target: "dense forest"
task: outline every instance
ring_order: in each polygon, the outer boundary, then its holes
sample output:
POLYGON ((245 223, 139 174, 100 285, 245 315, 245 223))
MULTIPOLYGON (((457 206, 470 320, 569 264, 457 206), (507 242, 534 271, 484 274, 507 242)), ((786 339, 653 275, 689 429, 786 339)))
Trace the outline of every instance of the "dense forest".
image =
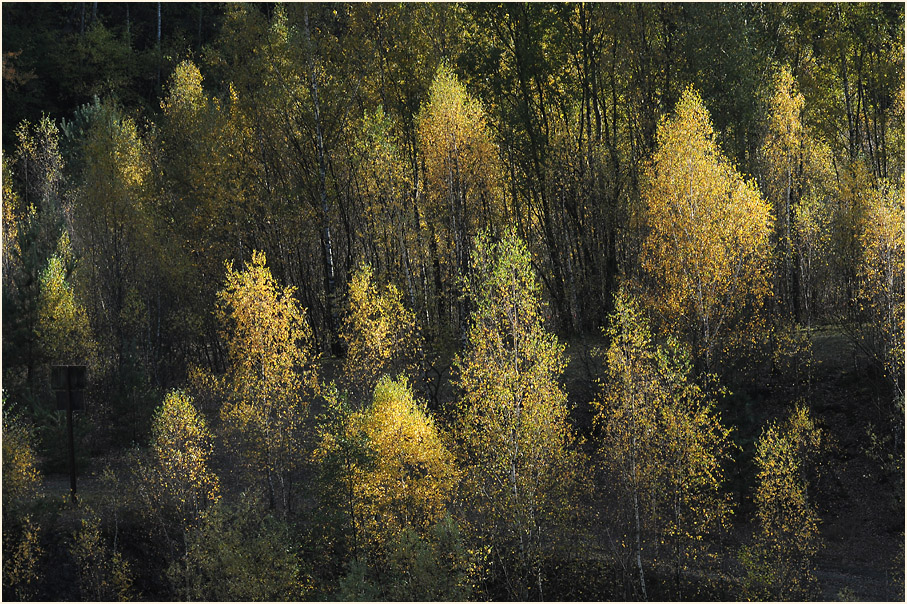
POLYGON ((4 600, 904 600, 904 4, 598 4, 6 3, 2 4, 2 596, 4 600), (51 378, 53 365, 87 366, 84 408, 72 414, 78 488, 70 493, 67 413, 58 411, 51 378))

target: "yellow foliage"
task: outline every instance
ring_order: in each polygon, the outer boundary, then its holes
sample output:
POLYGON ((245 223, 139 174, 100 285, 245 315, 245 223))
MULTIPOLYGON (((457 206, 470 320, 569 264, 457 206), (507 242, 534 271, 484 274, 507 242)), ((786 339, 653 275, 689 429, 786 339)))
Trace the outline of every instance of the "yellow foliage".
POLYGON ((355 133, 354 150, 357 156, 356 167, 356 179, 364 205, 362 215, 363 238, 374 245, 374 262, 384 262, 388 272, 394 270, 398 274, 412 270, 408 265, 420 256, 417 234, 419 226, 412 201, 413 190, 412 173, 407 170, 400 143, 394 135, 394 123, 380 105, 374 113, 365 113, 355 133))
POLYGON ((649 231, 642 253, 642 264, 650 280, 653 311, 662 319, 666 331, 683 335, 690 340, 697 355, 709 366, 715 354, 758 337, 763 301, 770 293, 770 235, 772 224, 771 210, 753 181, 746 181, 720 153, 708 114, 699 95, 688 88, 678 102, 673 116, 662 121, 658 128, 657 149, 645 175, 642 191, 649 231))
POLYGON ((64 232, 58 245, 57 253, 50 257, 47 266, 40 276, 38 318, 34 333, 40 342, 45 354, 52 362, 63 363, 87 363, 94 352, 95 346, 85 307, 77 302, 74 290, 67 278, 66 270, 67 256, 71 262, 71 251, 68 235, 64 232))
POLYGON ((0 201, 2 205, 2 270, 5 287, 10 275, 14 260, 20 254, 19 247, 19 229, 18 224, 21 219, 20 215, 21 211, 19 198, 12 186, 13 180, 8 156, 4 154, 0 160, 2 164, 2 197, 0 201))
POLYGON ((348 350, 344 368, 347 375, 370 391, 381 374, 395 374, 401 372, 412 372, 421 347, 413 313, 403 305, 401 292, 391 283, 381 288, 375 283, 370 265, 363 265, 352 277, 349 288, 349 305, 341 329, 341 335, 347 343, 348 350))
POLYGON ((28 600, 34 596, 40 578, 37 572, 44 552, 39 543, 40 533, 40 526, 33 523, 30 515, 26 515, 22 520, 22 528, 14 538, 12 528, 4 525, 3 538, 3 591, 4 599, 14 599, 9 597, 8 591, 12 590, 17 600, 28 600))
POLYGON ((271 275, 263 252, 254 252, 244 271, 235 271, 228 262, 226 284, 220 294, 216 313, 222 326, 230 365, 227 377, 228 398, 220 412, 227 432, 240 447, 252 472, 264 472, 267 476, 270 495, 274 495, 273 479, 277 478, 284 498, 288 496, 287 473, 298 467, 303 458, 302 426, 309 405, 305 397, 317 394, 318 386, 311 332, 305 321, 304 312, 295 300, 293 288, 278 288, 271 275))
MULTIPOLYGON (((705 539, 719 534, 726 527, 731 511, 729 499, 721 490, 732 443, 714 408, 715 404, 693 380, 689 357, 672 338, 665 345, 656 346, 647 322, 636 301, 621 288, 615 300, 615 309, 607 334, 612 342, 606 353, 607 377, 604 396, 597 406, 596 422, 602 429, 601 456, 616 481, 628 527, 625 542, 627 552, 660 545, 667 547, 665 554, 674 571, 678 596, 685 569, 691 566, 701 568, 710 557, 705 539), (649 543, 645 536, 653 532, 657 543, 649 543)), ((635 563, 643 578, 642 559, 637 553, 635 563)), ((644 578, 640 588, 645 595, 644 578)))
POLYGON ((207 101, 202 88, 202 76, 198 68, 190 61, 186 60, 177 65, 171 78, 169 93, 166 98, 161 101, 161 108, 166 114, 183 113, 191 114, 207 107, 207 101))
POLYGON ((17 500, 29 499, 35 495, 40 483, 40 478, 38 470, 33 435, 23 420, 4 411, 2 427, 2 489, 5 507, 10 502, 17 500))
POLYGON ((497 153, 489 133, 481 103, 470 96, 449 68, 441 65, 430 88, 428 102, 422 109, 418 118, 419 145, 425 162, 426 178, 426 191, 434 210, 454 221, 468 221, 472 226, 468 232, 472 235, 476 233, 478 225, 499 225, 500 211, 498 204, 500 170, 497 161, 497 153), (458 211, 460 215, 451 214, 458 211))
POLYGON ((132 574, 128 562, 123 559, 119 552, 112 550, 101 533, 100 520, 93 510, 86 508, 86 515, 81 521, 81 527, 73 535, 73 541, 69 548, 78 568, 80 592, 83 600, 104 601, 128 601, 132 595, 132 574))
POLYGON ((151 463, 146 474, 149 502, 155 513, 170 515, 166 522, 175 522, 185 530, 196 520, 201 512, 219 499, 219 480, 209 467, 210 459, 213 453, 213 438, 204 419, 196 410, 190 397, 182 391, 175 390, 169 392, 152 419, 151 463))
POLYGON ((813 574, 813 558, 819 547, 818 518, 807 496, 807 477, 810 463, 822 444, 823 435, 815 425, 807 409, 797 406, 785 421, 772 423, 763 432, 757 444, 756 459, 758 485, 755 496, 758 524, 753 545, 742 550, 741 558, 748 573, 745 583, 747 596, 757 599, 782 599, 805 600, 815 596, 816 580, 813 574))
POLYGON ((371 405, 349 416, 344 426, 323 432, 315 457, 319 462, 340 454, 344 443, 361 442, 365 450, 358 455, 347 454, 350 494, 355 529, 370 544, 383 549, 403 530, 409 528, 424 536, 445 515, 458 475, 453 456, 447 448, 433 420, 422 404, 416 401, 405 378, 394 380, 385 375, 376 385, 371 405))
MULTIPOLYGON (((466 273, 468 265, 468 245, 483 227, 496 231, 503 225, 504 213, 501 177, 502 172, 496 148, 492 141, 480 102, 470 96, 451 70, 442 64, 430 86, 428 102, 422 107, 417 120, 418 143, 424 163, 426 207, 422 217, 437 250, 438 266, 442 273, 438 279, 442 287, 456 292, 459 277, 466 273)), ((465 309, 461 302, 457 307, 457 316, 454 322, 465 329, 465 309)), ((437 291, 435 295, 450 295, 437 291)))
POLYGON ((482 235, 475 242, 468 288, 474 308, 466 351, 456 360, 463 397, 459 402, 458 435, 461 439, 463 460, 468 468, 467 494, 486 517, 482 526, 501 555, 516 563, 511 584, 514 597, 525 599, 529 589, 541 581, 540 559, 545 548, 554 542, 573 510, 571 499, 579 481, 580 461, 575 446, 577 441, 568 421, 567 398, 557 379, 566 365, 563 346, 543 326, 539 287, 532 270, 530 254, 524 243, 512 232, 495 244, 482 235))
POLYGON ((904 364, 904 287, 905 256, 904 231, 904 189, 883 182, 879 187, 874 187, 868 191, 867 207, 860 231, 860 241, 863 251, 859 271, 860 282, 859 297, 868 312, 868 318, 878 342, 874 348, 879 351, 879 356, 896 389, 902 392, 904 364))
POLYGON ((385 376, 376 385, 372 405, 357 417, 358 425, 367 438, 374 455, 374 465, 363 472, 358 485, 358 516, 364 524, 365 532, 384 544, 406 526, 412 527, 420 534, 427 534, 429 529, 444 516, 457 476, 453 457, 442 441, 439 433, 426 409, 414 400, 411 389, 405 379, 393 380, 385 376))

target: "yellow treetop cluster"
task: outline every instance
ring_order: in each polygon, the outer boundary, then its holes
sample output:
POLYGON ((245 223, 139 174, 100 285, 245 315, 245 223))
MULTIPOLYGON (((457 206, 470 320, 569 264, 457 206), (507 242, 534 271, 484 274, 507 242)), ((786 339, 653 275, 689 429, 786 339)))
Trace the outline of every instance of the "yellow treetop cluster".
POLYGON ((439 431, 424 406, 416 401, 406 379, 393 380, 385 376, 376 385, 372 405, 357 416, 358 425, 367 438, 374 455, 374 465, 363 472, 357 487, 360 512, 357 516, 362 519, 366 534, 372 535, 382 542, 390 540, 405 527, 414 527, 419 534, 428 534, 429 529, 444 516, 457 476, 454 458, 442 441, 439 431))
POLYGON ((414 399, 412 391, 405 378, 392 379, 385 375, 377 382, 372 403, 362 410, 345 415, 340 425, 321 432, 314 458, 321 463, 331 457, 342 456, 347 505, 351 506, 351 513, 355 531, 363 537, 366 544, 380 548, 388 546, 403 529, 414 529, 418 535, 427 536, 431 527, 445 515, 458 475, 453 455, 444 443, 440 431, 423 405, 414 399), (360 443, 358 453, 340 451, 352 443, 360 443))
POLYGON ((744 339, 753 337, 752 323, 758 319, 764 298, 770 294, 771 211, 754 182, 745 180, 720 152, 708 114, 699 95, 688 88, 681 97, 672 116, 659 124, 656 151, 647 171, 642 190, 649 230, 642 254, 642 263, 651 283, 653 311, 662 319, 666 331, 684 335, 693 343, 697 355, 709 366, 715 354, 744 339))
POLYGON ((372 267, 364 265, 355 272, 350 280, 348 310, 343 320, 341 335, 347 343, 348 349, 345 365, 346 373, 370 392, 381 374, 393 374, 411 369, 420 348, 414 313, 404 306, 400 291, 392 283, 380 288, 375 282, 372 267))
POLYGON ((266 474, 271 497, 279 489, 285 498, 288 490, 287 473, 298 466, 302 459, 302 424, 308 408, 308 396, 317 394, 318 386, 311 332, 305 320, 304 312, 295 299, 293 288, 278 288, 267 266, 264 252, 255 252, 243 271, 236 271, 229 262, 225 287, 218 295, 217 315, 222 326, 230 365, 227 376, 228 398, 220 412, 228 433, 236 437, 251 470, 266 474))

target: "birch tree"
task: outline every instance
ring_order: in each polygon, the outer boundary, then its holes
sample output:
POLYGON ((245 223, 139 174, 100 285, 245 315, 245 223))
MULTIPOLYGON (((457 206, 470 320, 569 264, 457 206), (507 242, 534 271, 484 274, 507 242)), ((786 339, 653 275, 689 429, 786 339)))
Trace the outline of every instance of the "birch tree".
POLYGON ((543 308, 528 249, 512 231, 497 243, 486 234, 476 238, 467 287, 475 307, 468 332, 467 348, 455 363, 460 375, 457 382, 463 393, 459 403, 458 433, 462 441, 462 461, 466 466, 468 495, 484 518, 483 526, 476 527, 491 546, 511 596, 518 599, 545 599, 543 561, 557 546, 574 503, 572 499, 579 482, 580 458, 575 448, 577 441, 569 422, 567 397, 558 380, 566 364, 563 347, 555 335, 544 329, 543 308))
POLYGON ((662 121, 658 127, 657 148, 642 185, 642 195, 649 231, 642 250, 642 263, 655 313, 665 332, 680 334, 693 345, 696 357, 708 368, 720 357, 729 354, 732 348, 758 337, 764 301, 771 292, 770 267, 772 217, 770 205, 763 199, 754 182, 746 180, 720 152, 709 115, 698 93, 689 87, 682 95, 672 116, 662 121))
POLYGON ((318 387, 311 333, 306 321, 304 312, 294 298, 294 288, 279 288, 267 267, 264 253, 255 252, 244 270, 234 270, 232 263, 228 263, 225 287, 218 295, 217 315, 222 326, 230 364, 226 378, 229 395, 220 412, 229 440, 240 454, 250 474, 263 476, 270 508, 280 505, 284 514, 290 504, 290 475, 302 463, 302 430, 308 407, 308 397, 317 393, 318 387))

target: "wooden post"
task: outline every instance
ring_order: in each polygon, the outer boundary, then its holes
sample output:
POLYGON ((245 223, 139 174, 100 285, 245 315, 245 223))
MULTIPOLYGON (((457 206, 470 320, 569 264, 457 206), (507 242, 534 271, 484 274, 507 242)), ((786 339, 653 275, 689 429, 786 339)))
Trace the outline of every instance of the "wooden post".
POLYGON ((76 471, 75 466, 74 443, 73 414, 73 407, 71 394, 71 390, 67 397, 68 404, 67 413, 68 434, 70 477, 72 502, 77 505, 76 488, 76 471))
POLYGON ((72 503, 77 504, 77 490, 74 443, 73 411, 83 409, 84 403, 84 395, 83 391, 86 385, 86 366, 53 366, 51 374, 52 388, 56 391, 57 409, 66 411, 67 418, 68 446, 72 503))

